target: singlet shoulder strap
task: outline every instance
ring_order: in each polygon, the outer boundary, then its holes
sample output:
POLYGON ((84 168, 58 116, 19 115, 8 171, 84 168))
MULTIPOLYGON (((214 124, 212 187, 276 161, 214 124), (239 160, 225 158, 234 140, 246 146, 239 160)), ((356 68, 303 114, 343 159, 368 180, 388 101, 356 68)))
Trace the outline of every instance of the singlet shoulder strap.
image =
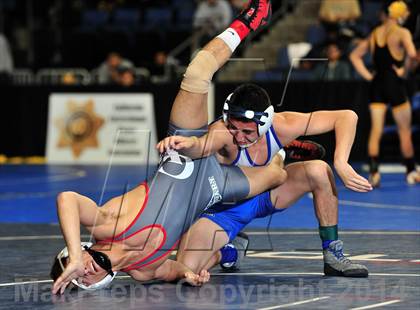
POLYGON ((247 159, 249 163, 252 167, 256 167, 265 166, 270 162, 271 158, 271 143, 270 134, 268 130, 265 134, 267 147, 267 158, 265 162, 261 165, 256 164, 252 159, 248 152, 248 149, 245 149, 245 154, 247 159))
POLYGON ((272 135, 280 150, 281 149, 283 148, 283 146, 277 135, 277 133, 276 133, 274 128, 273 125, 270 128, 271 135, 272 135))
POLYGON ((230 165, 236 165, 238 162, 241 156, 242 150, 238 145, 237 150, 237 155, 235 159, 230 165))
POLYGON ((209 124, 209 126, 214 124, 215 123, 220 120, 223 120, 223 116, 220 116, 218 117, 209 124))

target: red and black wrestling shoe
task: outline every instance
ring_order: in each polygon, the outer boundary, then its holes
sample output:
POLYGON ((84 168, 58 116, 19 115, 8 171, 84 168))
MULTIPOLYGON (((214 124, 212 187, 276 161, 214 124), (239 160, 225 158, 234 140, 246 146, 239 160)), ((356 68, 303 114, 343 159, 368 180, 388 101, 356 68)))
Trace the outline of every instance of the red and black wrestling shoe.
POLYGON ((325 156, 326 152, 325 148, 321 145, 315 142, 308 140, 298 141, 300 140, 295 140, 290 143, 284 147, 286 154, 286 158, 292 160, 296 160, 303 161, 310 160, 321 159, 325 156))
POLYGON ((246 8, 237 16, 236 20, 240 21, 248 27, 251 31, 255 31, 259 28, 268 24, 271 18, 272 12, 271 4, 270 0, 250 0, 246 8))

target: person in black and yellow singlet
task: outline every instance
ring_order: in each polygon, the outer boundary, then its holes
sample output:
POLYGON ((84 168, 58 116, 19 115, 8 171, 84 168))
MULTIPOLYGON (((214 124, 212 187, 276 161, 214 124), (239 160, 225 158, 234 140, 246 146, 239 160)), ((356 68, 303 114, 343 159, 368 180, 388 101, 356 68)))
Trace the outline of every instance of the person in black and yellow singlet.
POLYGON ((410 31, 401 26, 410 14, 408 7, 403 1, 394 1, 387 8, 388 15, 385 21, 372 31, 368 39, 361 42, 351 53, 350 58, 357 72, 365 79, 371 82, 371 96, 370 101, 371 127, 368 144, 368 150, 370 170, 369 180, 374 187, 378 187, 380 183, 379 164, 378 160, 380 149, 380 140, 382 136, 388 103, 391 107, 393 117, 397 125, 400 142, 400 147, 406 169, 406 180, 408 184, 416 184, 420 182, 420 172, 416 170, 413 144, 411 134, 411 107, 405 89, 403 77, 406 71, 404 65, 406 58, 408 63, 416 58, 416 52, 410 31), (362 59, 369 49, 372 55, 374 67, 373 73, 367 69, 362 59))

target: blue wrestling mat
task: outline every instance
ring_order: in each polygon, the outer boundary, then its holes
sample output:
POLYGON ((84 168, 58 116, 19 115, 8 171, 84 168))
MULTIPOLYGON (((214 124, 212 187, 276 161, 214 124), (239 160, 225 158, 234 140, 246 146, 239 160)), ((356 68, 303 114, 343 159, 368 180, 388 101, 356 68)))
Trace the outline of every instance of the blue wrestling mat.
POLYGON ((288 210, 272 217, 254 221, 245 229, 250 238, 250 246, 238 273, 225 273, 218 266, 211 270, 211 281, 201 288, 185 286, 181 283, 164 283, 160 281, 136 282, 123 273, 119 274, 109 288, 95 292, 81 291, 68 291, 62 296, 51 295, 52 280, 48 277, 52 258, 64 245, 59 227, 56 223, 55 198, 58 193, 65 190, 77 191, 100 203, 136 185, 153 171, 146 171, 145 167, 127 167, 117 166, 110 169, 104 166, 7 166, 0 166, 0 250, 2 254, 0 278, 0 308, 9 309, 117 309, 246 309, 271 310, 284 308, 305 309, 351 309, 356 310, 385 307, 389 309, 420 309, 420 268, 419 253, 420 219, 419 186, 409 187, 405 184, 403 174, 383 174, 382 188, 367 194, 354 193, 339 185, 340 211, 340 238, 344 241, 346 254, 352 260, 366 265, 369 269, 369 278, 353 278, 325 277, 317 227, 310 196, 306 196, 288 210))
MULTIPOLYGON (((145 167, 125 166, 115 166, 110 168, 106 166, 63 166, 41 165, 2 165, 0 169, 0 222, 7 223, 23 222, 30 223, 56 223, 55 199, 57 194, 62 191, 76 191, 91 198, 99 204, 102 204, 112 197, 123 193, 126 187, 131 188, 135 186, 154 171, 145 167)), ((420 231, 420 186, 407 186, 402 173, 382 174, 382 187, 369 193, 356 193, 345 189, 338 180, 339 198, 339 221, 341 229, 394 230, 403 231, 420 231)), ((272 218, 256 219, 247 228, 269 229, 317 229, 317 224, 313 209, 311 196, 307 195, 283 213, 275 214, 272 218)))

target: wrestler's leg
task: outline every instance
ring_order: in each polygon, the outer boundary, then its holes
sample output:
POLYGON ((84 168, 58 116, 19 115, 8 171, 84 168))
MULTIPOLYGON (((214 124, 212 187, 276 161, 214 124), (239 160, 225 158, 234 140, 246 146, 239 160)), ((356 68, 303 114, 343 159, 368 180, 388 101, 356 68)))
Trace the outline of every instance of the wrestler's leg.
POLYGON ((220 226, 206 218, 201 218, 183 235, 177 255, 177 260, 185 265, 196 273, 200 271, 211 267, 218 262, 220 258, 219 249, 229 241, 229 238, 227 234, 220 226), (209 260, 213 260, 215 263, 209 264, 209 260))
POLYGON ((307 193, 312 192, 314 199, 314 207, 316 216, 319 222, 320 226, 332 226, 337 225, 338 217, 338 204, 337 193, 333 174, 330 167, 325 162, 318 160, 294 163, 289 165, 285 168, 287 172, 288 176, 285 183, 271 190, 271 200, 276 209, 283 209, 290 206, 307 193))
POLYGON ((239 14, 226 30, 217 37, 210 41, 193 59, 185 72, 183 80, 181 84, 181 88, 174 102, 170 117, 170 122, 177 127, 187 129, 196 129, 207 125, 208 121, 207 106, 207 95, 213 75, 230 57, 240 43, 251 31, 255 31, 267 24, 271 16, 271 4, 269 0, 253 0, 248 2, 248 6, 239 14))
POLYGON ((371 127, 369 136, 368 147, 368 155, 371 157, 375 157, 379 156, 379 146, 383 131, 384 124, 386 112, 387 108, 385 104, 371 104, 370 109, 371 123, 371 127))
MULTIPOLYGON (((327 275, 334 275, 356 277, 366 277, 369 273, 365 266, 353 263, 344 257, 342 250, 343 243, 338 238, 337 226, 338 202, 333 174, 329 166, 324 162, 316 160, 316 161, 301 162, 291 164, 286 167, 288 177, 285 183, 271 190, 271 203, 277 209, 284 209, 290 206, 305 194, 312 192, 314 196, 314 203, 315 213, 319 223, 319 231, 322 243, 324 258, 324 273, 327 275)), ((220 256, 215 255, 207 261, 212 264, 217 263, 220 256)), ((210 268, 209 264, 204 267, 210 268)))
MULTIPOLYGON (((312 192, 314 196, 314 203, 315 213, 318 219, 320 227, 333 227, 337 225, 338 203, 333 174, 330 168, 325 162, 318 160, 294 163, 286 166, 287 175, 287 179, 282 185, 278 186, 270 191, 271 203, 277 209, 284 209, 290 206, 307 193, 312 192)), ((208 269, 220 262, 221 254, 216 250, 221 248, 225 243, 219 242, 217 245, 214 241, 212 251, 208 251, 201 257, 199 252, 194 258, 190 253, 185 256, 190 258, 192 263, 197 264, 203 268, 208 269), (210 258, 211 252, 215 254, 210 258)), ((202 230, 206 229, 204 224, 202 230)), ((235 237, 231 235, 231 240, 235 237)))
MULTIPOLYGON (((312 161, 300 162, 288 165, 285 169, 287 173, 287 180, 281 185, 276 187, 270 191, 271 203, 277 209, 284 209, 290 206, 306 194, 312 192, 314 199, 314 210, 320 226, 320 233, 324 230, 328 230, 335 229, 338 221, 338 201, 334 178, 331 168, 324 162, 317 159, 312 161)), ((204 266, 208 268, 213 264, 217 263, 220 258, 220 253, 215 256, 204 266)))
POLYGON ((412 140, 411 121, 411 107, 408 102, 403 104, 393 107, 392 111, 394 119, 397 125, 400 142, 400 148, 404 159, 404 163, 406 167, 407 181, 410 184, 415 184, 420 182, 420 174, 416 171, 414 155, 414 149, 412 140))
MULTIPOLYGON (((171 123, 178 127, 186 129, 193 129, 200 128, 208 124, 208 113, 207 104, 208 90, 196 90, 202 93, 194 93, 192 89, 184 86, 186 78, 186 76, 175 99, 170 116, 170 123, 171 123)), ((232 52, 225 42, 218 38, 215 38, 202 49, 204 53, 195 57, 189 66, 187 73, 192 71, 190 79, 201 79, 193 71, 201 71, 202 62, 206 61, 209 65, 207 71, 212 72, 209 80, 208 81, 208 87, 210 87, 210 81, 213 74, 215 72, 231 57, 232 52)))
POLYGON ((244 167, 221 165, 221 167, 226 178, 225 184, 223 190, 223 202, 228 203, 235 203, 247 198, 253 197, 283 183, 287 177, 287 173, 283 168, 283 159, 277 155, 268 166, 249 168, 251 167, 244 167))
POLYGON ((378 169, 379 163, 380 143, 383 132, 384 125, 387 108, 386 104, 380 103, 374 103, 370 105, 371 127, 368 142, 369 172, 370 173, 369 178, 370 183, 375 187, 379 186, 380 180, 380 175, 378 169))
POLYGON ((411 107, 409 103, 407 103, 393 107, 392 111, 393 117, 397 125, 400 142, 400 146, 401 152, 404 158, 409 158, 414 156, 414 151, 411 134, 411 107))
MULTIPOLYGON (((284 168, 284 157, 279 153, 273 158, 271 162, 268 166, 260 167, 240 167, 241 169, 247 177, 250 185, 250 190, 249 194, 247 198, 255 196, 263 192, 276 187, 284 183, 287 177, 287 172, 284 168)), ((307 144, 314 143, 308 140, 307 144)), ((318 153, 322 155, 322 152, 318 153)))
POLYGON ((278 209, 282 209, 286 208, 296 201, 304 194, 312 191, 314 202, 315 213, 319 223, 319 233, 322 243, 324 266, 324 274, 330 276, 361 277, 368 277, 368 270, 365 266, 354 263, 345 257, 343 253, 343 242, 338 239, 338 201, 334 178, 331 169, 325 162, 319 161, 311 161, 292 164, 286 167, 288 174, 288 178, 285 183, 271 191, 272 195, 271 199, 273 204, 278 209))
POLYGON ((308 193, 312 192, 314 196, 314 205, 315 213, 321 227, 337 226, 338 216, 338 204, 337 193, 333 174, 330 167, 325 162, 318 160, 294 163, 285 167, 288 176, 286 181, 282 185, 278 186, 270 191, 270 195, 272 204, 276 209, 285 209, 292 205, 304 195, 308 193))
POLYGON ((260 167, 245 167, 239 166, 248 179, 250 188, 249 193, 246 198, 253 197, 263 192, 280 185, 284 183, 287 178, 287 173, 285 169, 284 170, 283 158, 278 155, 276 155, 268 166, 260 167))

